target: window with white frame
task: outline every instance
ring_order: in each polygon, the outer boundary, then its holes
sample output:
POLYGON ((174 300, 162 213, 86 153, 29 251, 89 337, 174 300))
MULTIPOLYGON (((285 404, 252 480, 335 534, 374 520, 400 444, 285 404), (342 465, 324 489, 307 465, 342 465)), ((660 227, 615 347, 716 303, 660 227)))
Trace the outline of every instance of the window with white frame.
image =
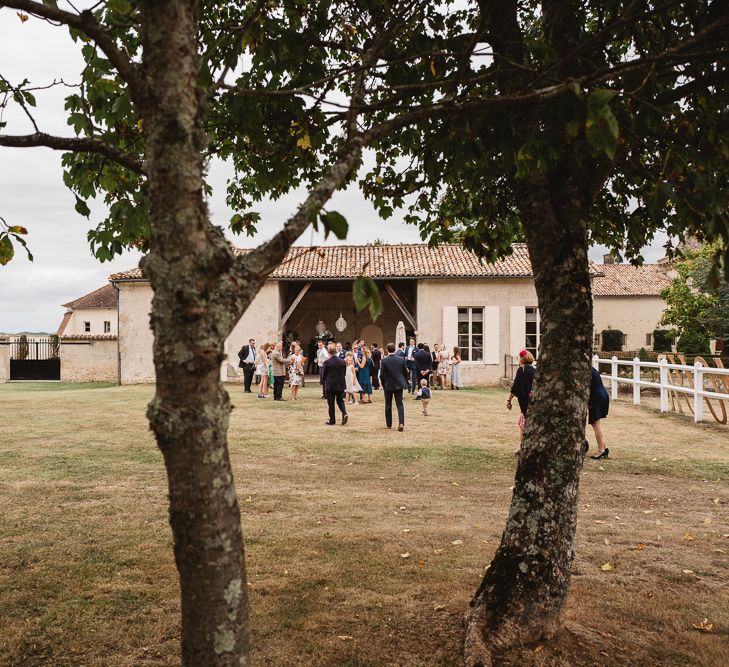
POLYGON ((110 333, 111 331, 111 322, 109 321, 104 321, 104 333, 110 333))
POLYGON ((83 321, 84 332, 86 333, 90 333, 91 331, 91 324, 89 321, 85 321, 84 323, 83 321))
POLYGON ((461 352, 461 357, 463 361, 483 361, 484 308, 480 307, 458 307, 458 346, 461 352))
POLYGON ((652 337, 653 339, 653 334, 651 333, 646 333, 646 337, 645 342, 646 346, 652 346, 653 342, 652 337))
POLYGON ((525 343, 524 348, 532 354, 536 360, 540 343, 541 335, 541 324, 538 307, 526 307, 525 310, 525 343))

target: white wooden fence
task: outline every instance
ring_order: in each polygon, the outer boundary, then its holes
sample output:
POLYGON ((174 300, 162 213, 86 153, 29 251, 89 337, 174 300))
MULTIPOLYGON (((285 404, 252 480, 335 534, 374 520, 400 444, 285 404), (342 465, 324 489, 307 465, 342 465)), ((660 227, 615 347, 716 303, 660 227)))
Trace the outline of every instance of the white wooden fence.
POLYGON ((660 393, 660 412, 669 412, 669 398, 673 392, 693 397, 689 405, 692 409, 695 423, 704 421, 704 406, 705 400, 716 420, 721 423, 727 423, 727 414, 724 402, 729 404, 729 369, 708 367, 697 361, 693 366, 669 363, 664 357, 657 362, 641 361, 637 356, 632 360, 618 359, 615 355, 610 359, 601 359, 596 354, 593 358, 593 366, 599 371, 599 364, 611 364, 611 375, 600 374, 602 378, 609 381, 612 399, 617 399, 619 383, 632 385, 634 405, 640 405, 641 396, 640 391, 643 386, 658 389, 660 393), (658 369, 658 382, 647 380, 641 369, 658 369), (720 387, 728 393, 706 390, 706 382, 707 376, 711 377, 714 388, 720 387), (718 400, 723 417, 723 422, 715 412, 709 400, 718 400), (618 374, 620 366, 632 368, 632 376, 625 377, 618 374))

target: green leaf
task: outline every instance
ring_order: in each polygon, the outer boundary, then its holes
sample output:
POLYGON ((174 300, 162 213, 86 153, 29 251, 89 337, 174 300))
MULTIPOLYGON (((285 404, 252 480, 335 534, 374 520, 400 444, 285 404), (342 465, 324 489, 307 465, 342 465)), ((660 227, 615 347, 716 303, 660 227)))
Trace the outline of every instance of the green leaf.
POLYGON ((585 135, 589 142, 595 149, 605 152, 611 160, 614 158, 618 146, 619 128, 617 120, 606 105, 595 111, 588 108, 588 113, 585 125, 585 135))
POLYGON ((383 311, 383 305, 381 296, 378 287, 372 278, 367 276, 360 276, 353 282, 353 299, 355 307, 358 312, 367 307, 374 323, 383 311))
POLYGON ((328 212, 320 212, 320 219, 325 231, 325 239, 331 231, 337 239, 342 240, 346 238, 348 231, 348 224, 346 219, 339 213, 335 211, 328 212))
POLYGON ((581 98, 581 89, 579 83, 575 81, 571 81, 568 85, 568 87, 569 91, 573 93, 577 98, 581 98))
POLYGON ((131 6, 127 0, 107 0, 106 5, 108 9, 117 13, 124 14, 128 14, 131 10, 131 6))
POLYGON ((91 212, 85 201, 77 196, 76 195, 76 200, 75 209, 78 213, 88 218, 91 212))
POLYGON ((607 106, 612 99, 616 96, 617 91, 606 89, 594 89, 589 94, 587 99, 588 109, 592 109, 596 111, 607 106))
POLYGON ((7 235, 3 233, 0 237, 0 265, 5 265, 10 262, 14 255, 14 249, 12 243, 10 239, 7 235))

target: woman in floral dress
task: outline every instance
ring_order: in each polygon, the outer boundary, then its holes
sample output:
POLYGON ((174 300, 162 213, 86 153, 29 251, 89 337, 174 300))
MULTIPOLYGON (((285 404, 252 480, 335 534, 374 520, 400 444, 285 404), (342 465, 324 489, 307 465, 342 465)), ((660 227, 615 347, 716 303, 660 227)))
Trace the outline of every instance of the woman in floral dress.
POLYGON ((292 351, 287 360, 289 367, 289 381, 291 392, 291 396, 292 400, 298 400, 298 393, 299 389, 302 385, 304 376, 303 356, 301 347, 296 341, 292 347, 292 351))

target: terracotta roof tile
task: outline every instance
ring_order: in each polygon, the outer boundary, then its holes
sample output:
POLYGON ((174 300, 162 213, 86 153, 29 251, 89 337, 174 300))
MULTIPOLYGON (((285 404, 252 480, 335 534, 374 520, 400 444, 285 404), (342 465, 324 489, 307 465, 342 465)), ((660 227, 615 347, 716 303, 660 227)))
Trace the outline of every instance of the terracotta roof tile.
POLYGON ((593 296, 656 296, 670 284, 671 280, 666 274, 662 266, 654 264, 647 264, 640 267, 636 267, 629 264, 608 264, 596 266, 599 273, 593 280, 593 296))
MULTIPOLYGON (((481 262, 474 254, 458 245, 441 245, 433 249, 424 244, 364 245, 338 245, 291 248, 281 265, 270 275, 273 280, 316 280, 353 279, 360 275, 365 265, 364 273, 374 278, 449 278, 458 279, 481 278, 532 278, 532 272, 526 244, 513 244, 513 253, 492 264, 481 262)), ((590 265, 593 278, 594 294, 600 296, 629 295, 656 295, 670 282, 658 265, 648 265, 638 268, 627 265, 590 265)), ((144 276, 139 266, 131 270, 111 275, 110 280, 144 280, 144 276)), ((249 250, 236 248, 236 253, 244 255, 249 250)))
POLYGON ((61 336, 65 330, 66 327, 72 316, 72 312, 69 311, 64 314, 62 321, 59 326, 57 330, 56 335, 61 336))
POLYGON ((117 334, 74 334, 72 335, 61 336, 61 341, 86 341, 109 340, 117 340, 117 334))
POLYGON ((110 284, 108 284, 69 303, 63 304, 64 307, 72 309, 87 308, 117 308, 117 290, 110 284))

